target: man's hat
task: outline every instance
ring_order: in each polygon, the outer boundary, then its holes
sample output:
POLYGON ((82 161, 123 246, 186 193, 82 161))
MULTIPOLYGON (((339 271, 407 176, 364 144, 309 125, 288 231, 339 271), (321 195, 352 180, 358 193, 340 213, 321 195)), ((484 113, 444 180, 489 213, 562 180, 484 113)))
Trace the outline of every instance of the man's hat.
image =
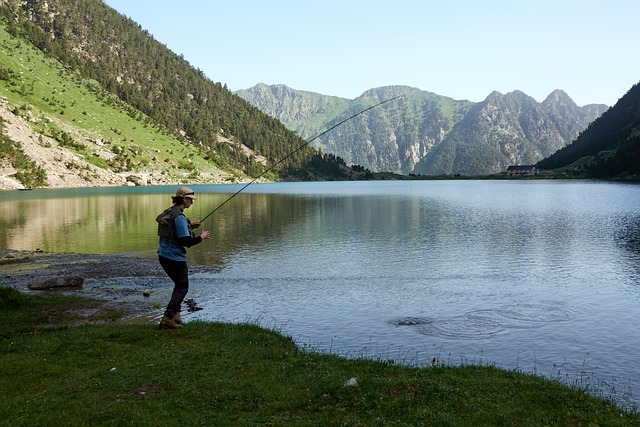
POLYGON ((189 198, 194 200, 196 199, 195 194, 193 190, 187 187, 180 187, 176 192, 176 196, 178 197, 189 198))

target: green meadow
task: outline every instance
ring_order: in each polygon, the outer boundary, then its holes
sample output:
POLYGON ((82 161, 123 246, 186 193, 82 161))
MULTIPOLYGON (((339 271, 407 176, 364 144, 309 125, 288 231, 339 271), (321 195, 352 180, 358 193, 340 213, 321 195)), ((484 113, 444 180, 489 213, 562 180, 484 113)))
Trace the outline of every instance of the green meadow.
POLYGON ((126 324, 117 320, 121 314, 115 310, 99 311, 101 302, 53 294, 33 295, 2 288, 0 292, 0 308, 4 314, 0 330, 0 377, 4 396, 0 401, 0 424, 10 426, 55 425, 93 426, 108 425, 166 426, 179 424, 198 425, 397 426, 625 426, 640 425, 638 411, 626 411, 605 400, 557 381, 488 366, 452 367, 438 364, 423 368, 401 366, 388 362, 343 358, 299 349, 289 338, 254 325, 190 322, 182 330, 160 330, 152 324, 126 324), (86 309, 95 312, 88 320, 82 314, 86 309))

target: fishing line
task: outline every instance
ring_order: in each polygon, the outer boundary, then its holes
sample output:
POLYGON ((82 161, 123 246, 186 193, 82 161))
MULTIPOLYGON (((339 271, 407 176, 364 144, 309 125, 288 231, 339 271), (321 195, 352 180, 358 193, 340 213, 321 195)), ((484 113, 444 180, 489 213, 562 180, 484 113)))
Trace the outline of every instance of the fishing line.
POLYGON ((203 218, 199 221, 202 222, 249 186, 255 182, 278 165, 315 140, 348 121, 372 109, 403 96, 399 95, 380 102, 358 112, 352 115, 327 129, 299 146, 289 153, 242 187, 223 202, 203 218))

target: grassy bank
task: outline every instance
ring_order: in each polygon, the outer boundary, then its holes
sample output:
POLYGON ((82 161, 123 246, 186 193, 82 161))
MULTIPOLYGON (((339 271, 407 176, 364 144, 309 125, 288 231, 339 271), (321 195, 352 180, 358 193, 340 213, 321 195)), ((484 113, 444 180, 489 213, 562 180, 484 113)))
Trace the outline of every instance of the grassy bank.
POLYGON ((4 314, 0 327, 0 379, 4 397, 0 401, 0 424, 5 425, 312 425, 432 425, 447 426, 640 425, 639 414, 625 412, 607 402, 554 381, 489 367, 448 367, 410 368, 372 361, 348 360, 334 356, 305 353, 298 350, 292 341, 276 333, 255 326, 197 322, 189 323, 183 330, 167 331, 148 325, 126 325, 115 322, 74 326, 84 304, 96 304, 86 300, 21 294, 7 289, 0 289, 0 309, 4 314), (351 378, 357 378, 357 386, 344 385, 351 378))

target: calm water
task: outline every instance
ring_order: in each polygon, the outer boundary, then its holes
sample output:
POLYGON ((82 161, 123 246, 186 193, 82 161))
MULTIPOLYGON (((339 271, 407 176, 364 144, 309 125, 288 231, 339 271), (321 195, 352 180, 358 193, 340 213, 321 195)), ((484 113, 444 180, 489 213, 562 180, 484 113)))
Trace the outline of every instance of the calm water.
MULTIPOLYGON (((428 365, 434 358, 444 363, 484 363, 536 373, 595 390, 630 405, 640 403, 640 339, 638 314, 640 306, 640 185, 587 182, 521 181, 401 181, 354 183, 288 183, 252 185, 208 219, 204 227, 212 231, 213 239, 189 250, 190 261, 219 267, 218 274, 193 274, 190 294, 203 309, 189 318, 258 323, 292 336, 301 346, 358 358, 364 356, 418 365, 428 365)), ((0 193, 0 243, 2 247, 67 252, 156 254, 155 215, 169 205, 175 187, 135 188, 13 191, 0 193)), ((230 185, 193 186, 200 197, 187 213, 191 219, 201 218, 241 187, 230 185)))

